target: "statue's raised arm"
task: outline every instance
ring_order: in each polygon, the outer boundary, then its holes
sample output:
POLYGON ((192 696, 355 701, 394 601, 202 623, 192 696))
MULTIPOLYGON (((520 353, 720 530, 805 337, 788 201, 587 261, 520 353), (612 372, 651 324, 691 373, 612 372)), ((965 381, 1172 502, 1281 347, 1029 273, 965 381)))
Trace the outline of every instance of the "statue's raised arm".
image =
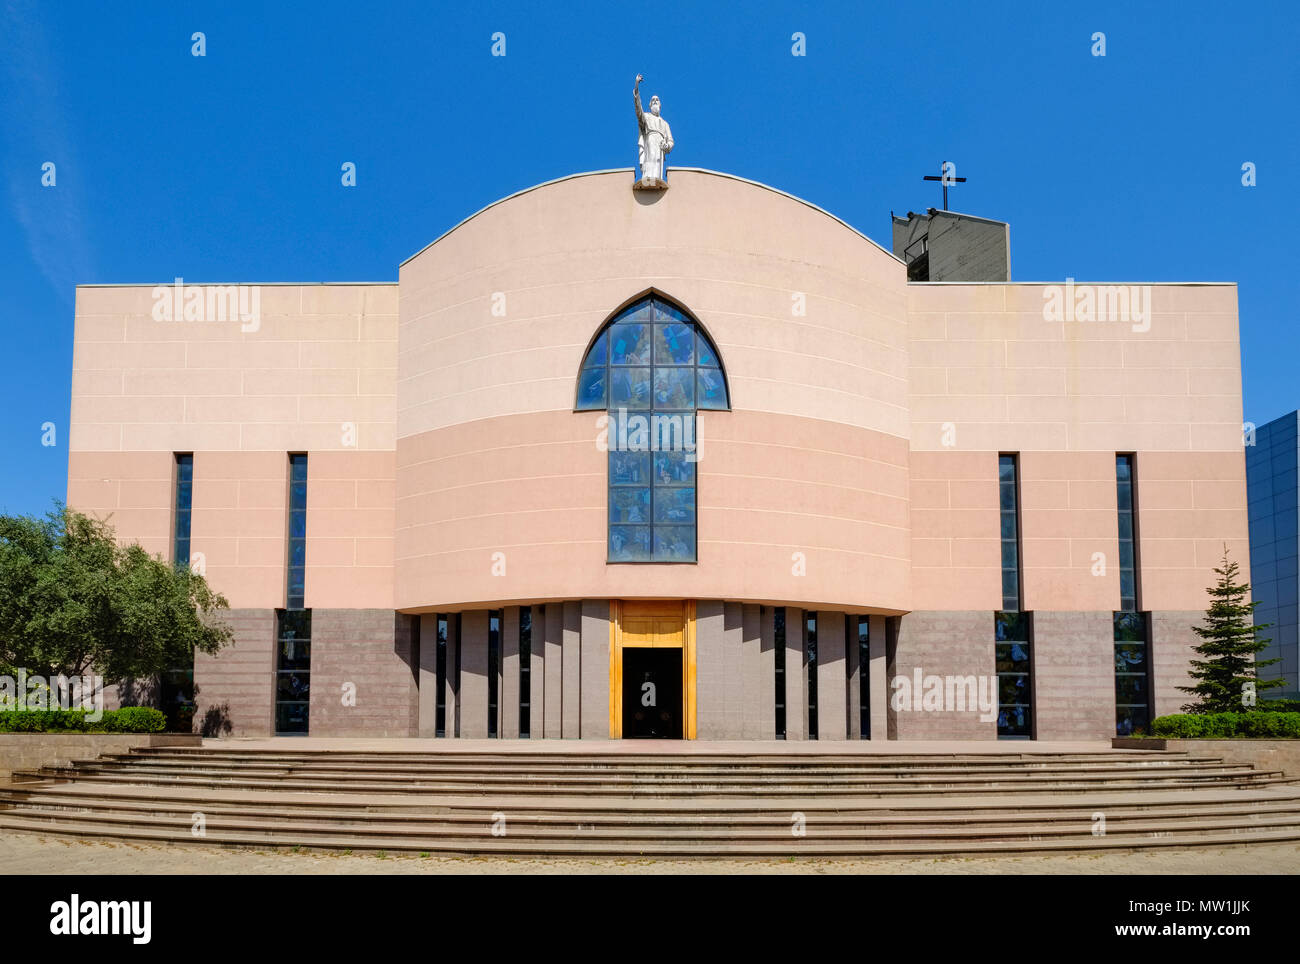
POLYGON ((639 95, 639 85, 644 76, 638 73, 634 85, 634 104, 639 130, 644 133, 646 127, 643 111, 639 95))

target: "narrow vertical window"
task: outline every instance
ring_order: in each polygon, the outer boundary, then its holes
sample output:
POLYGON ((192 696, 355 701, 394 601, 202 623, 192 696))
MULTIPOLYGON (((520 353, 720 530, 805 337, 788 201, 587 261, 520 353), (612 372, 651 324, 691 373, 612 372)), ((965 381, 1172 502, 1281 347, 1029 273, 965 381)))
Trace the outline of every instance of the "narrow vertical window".
POLYGON ((497 609, 489 612, 488 655, 488 737, 493 738, 498 737, 499 703, 499 680, 501 660, 500 655, 500 639, 501 613, 497 609))
MULTIPOLYGON (((167 730, 174 732, 191 732, 194 708, 193 653, 159 675, 159 705, 167 717, 167 730)), ((174 473, 175 481, 173 523, 173 566, 177 569, 188 569, 191 561, 191 520, 193 477, 193 455, 189 453, 176 453, 174 473)))
POLYGON ((1131 455, 1116 455, 1116 481, 1117 491, 1121 612, 1137 612, 1136 549, 1136 540, 1133 460, 1131 455))
POLYGON ((520 696, 519 717, 519 737, 524 738, 530 737, 531 657, 531 607, 521 607, 519 617, 519 692, 520 696))
POLYGON ((287 596, 286 608, 293 610, 303 609, 305 598, 305 545, 308 469, 308 458, 306 454, 290 454, 289 518, 287 596))
POLYGON ((786 656, 785 651, 786 640, 785 607, 776 607, 774 611, 774 652, 775 674, 775 738, 782 740, 786 738, 785 667, 786 656))
POLYGON ((307 735, 309 728, 311 649, 311 612, 307 610, 278 610, 277 615, 277 654, 275 731, 277 735, 307 735))
POLYGON ((173 533, 173 563, 177 568, 188 567, 190 563, 190 546, 193 474, 193 454, 176 454, 175 459, 175 499, 173 533))
POLYGON ((857 633, 860 713, 860 739, 871 739, 870 692, 869 667, 870 663, 869 640, 869 617, 861 614, 857 619, 857 633))
POLYGON ((305 541, 307 486, 307 454, 289 454, 288 547, 286 599, 286 609, 277 611, 276 734, 308 734, 309 719, 311 611, 304 608, 305 592, 305 541))
POLYGON ((1017 460, 1015 455, 1004 454, 999 456, 999 497, 1001 550, 1002 610, 1015 612, 1021 609, 1021 590, 1019 540, 1017 460))
POLYGON ((1019 512, 1018 507, 1018 460, 1015 454, 1001 454, 999 458, 999 507, 1000 515, 1002 611, 995 612, 995 666, 998 684, 998 706, 997 733, 999 738, 1031 738, 1033 732, 1032 701, 1031 618, 1022 609, 1022 591, 1019 512))
POLYGON ((1147 730, 1151 720, 1149 675, 1150 665, 1146 614, 1137 612, 1115 612, 1114 617, 1114 639, 1116 736, 1130 736, 1147 730))
POLYGON ((1032 734, 1032 673, 1030 639, 1031 634, 1030 613, 1006 611, 995 613, 995 663, 998 687, 998 706, 997 731, 999 738, 1030 738, 1032 734))
POLYGON ((1138 545, 1135 464, 1132 454, 1116 454, 1116 468, 1120 593, 1120 611, 1113 612, 1116 720, 1116 736, 1127 736, 1146 731, 1151 719, 1150 694, 1150 639, 1146 614, 1139 611, 1138 545))
POLYGON ((817 706, 817 617, 815 612, 808 611, 805 615, 806 634, 805 649, 808 682, 808 739, 818 739, 817 706))
POLYGON ((447 675, 447 644, 448 622, 446 614, 439 614, 436 618, 437 631, 435 665, 436 680, 435 687, 435 737, 446 737, 446 697, 447 675))

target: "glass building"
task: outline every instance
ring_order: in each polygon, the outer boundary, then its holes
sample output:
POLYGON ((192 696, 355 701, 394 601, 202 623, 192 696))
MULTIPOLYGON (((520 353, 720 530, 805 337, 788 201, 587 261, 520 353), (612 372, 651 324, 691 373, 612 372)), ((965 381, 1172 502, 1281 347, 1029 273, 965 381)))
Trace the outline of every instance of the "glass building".
POLYGON ((1300 464, 1300 442, 1297 431, 1300 412, 1292 412, 1256 428, 1253 443, 1246 446, 1246 462, 1250 540, 1250 567, 1253 599, 1260 603, 1255 613, 1256 623, 1270 626, 1260 634, 1272 640, 1258 658, 1282 660, 1259 670, 1262 679, 1284 679, 1285 687, 1268 691, 1269 698, 1300 699, 1300 504, 1300 486, 1297 481, 1300 464))

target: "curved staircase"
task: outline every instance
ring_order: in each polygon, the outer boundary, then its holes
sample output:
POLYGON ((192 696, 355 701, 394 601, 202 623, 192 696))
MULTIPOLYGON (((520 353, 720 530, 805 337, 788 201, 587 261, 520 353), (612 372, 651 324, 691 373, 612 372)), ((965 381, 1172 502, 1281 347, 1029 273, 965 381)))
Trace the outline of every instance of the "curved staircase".
POLYGON ((788 857, 934 856, 1040 852, 1076 852, 1300 841, 1300 787, 1295 778, 1199 755, 1153 751, 869 754, 750 752, 606 752, 590 748, 554 752, 248 749, 242 748, 151 748, 13 775, 17 783, 0 787, 0 830, 146 842, 506 856, 788 857))

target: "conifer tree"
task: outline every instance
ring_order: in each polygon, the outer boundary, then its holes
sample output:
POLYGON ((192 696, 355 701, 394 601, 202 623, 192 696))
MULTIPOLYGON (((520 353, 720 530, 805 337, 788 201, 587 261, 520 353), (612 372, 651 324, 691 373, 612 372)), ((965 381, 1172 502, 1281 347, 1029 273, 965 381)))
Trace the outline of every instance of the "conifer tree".
POLYGON ((1242 698, 1251 683, 1256 692, 1283 685, 1284 680, 1259 680, 1257 674, 1258 668, 1279 662, 1279 659, 1257 660, 1256 655, 1266 648, 1269 639, 1257 635, 1270 624, 1254 624, 1254 611, 1260 602, 1247 602, 1250 592, 1250 584, 1238 582, 1240 566, 1230 559, 1225 545, 1223 560, 1215 570, 1219 577, 1217 585, 1206 588, 1212 600, 1206 612, 1204 627, 1191 627, 1202 641, 1194 650, 1201 658, 1191 660, 1193 685, 1177 688, 1194 696, 1194 701, 1182 707, 1186 713, 1236 712, 1251 708, 1252 702, 1242 698))

